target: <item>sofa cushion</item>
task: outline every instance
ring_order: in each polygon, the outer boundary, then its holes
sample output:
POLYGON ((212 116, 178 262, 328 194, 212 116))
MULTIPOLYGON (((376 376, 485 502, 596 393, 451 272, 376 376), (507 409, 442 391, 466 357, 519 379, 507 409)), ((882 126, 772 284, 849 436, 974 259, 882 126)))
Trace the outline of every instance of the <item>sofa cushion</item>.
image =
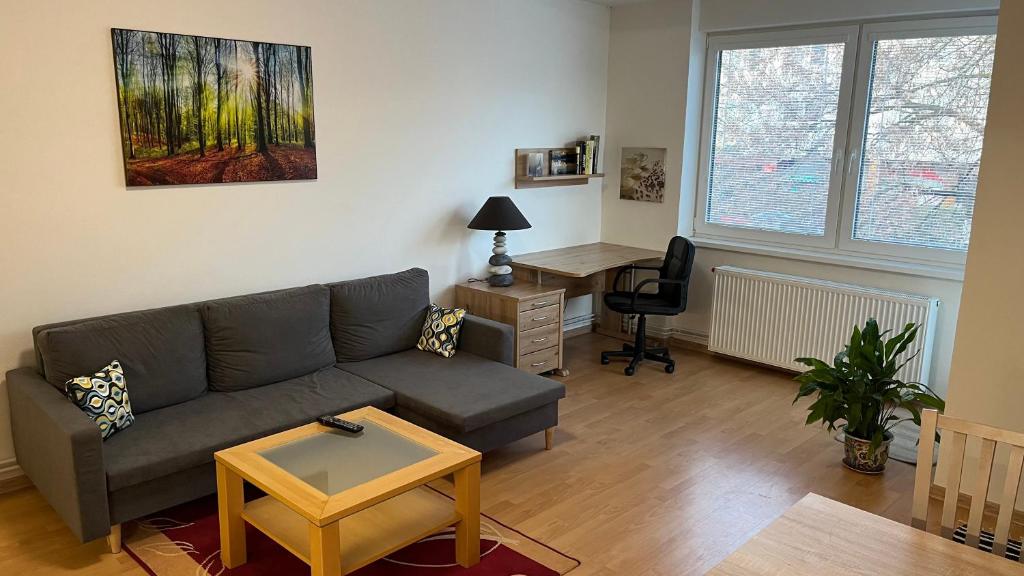
POLYGON ((392 407, 395 400, 391 392, 359 377, 331 367, 307 375, 275 384, 234 392, 211 392, 195 400, 137 416, 135 424, 103 443, 103 456, 109 492, 211 462, 215 451, 314 421, 317 416, 328 413, 335 414, 369 405, 384 409, 392 407))
POLYGON ((430 304, 416 348, 420 350, 434 353, 446 358, 453 356, 457 348, 460 330, 466 313, 465 309, 457 308, 447 309, 434 304, 430 304))
POLYGON ((457 432, 464 433, 556 401, 566 395, 562 384, 463 351, 448 359, 415 349, 360 362, 337 364, 340 369, 360 376, 395 392, 397 406, 416 412, 457 432))
POLYGON ((412 348, 417 344, 429 304, 429 277, 425 269, 413 268, 402 272, 330 284, 331 298, 331 329, 338 362, 360 361, 412 348))
POLYGON ((198 307, 193 304, 127 313, 36 329, 36 344, 46 380, 63 392, 67 380, 93 372, 116 358, 123 368, 133 409, 136 415, 196 398, 207 390, 207 380, 202 321, 198 307))
POLYGON ((313 285, 305 287, 207 302, 202 307, 205 330, 210 389, 224 392, 246 389, 301 376, 333 364, 334 356, 329 327, 329 292, 325 286, 313 285))
POLYGON ((100 429, 102 438, 106 439, 119 431, 129 427, 134 421, 130 400, 122 368, 117 360, 113 360, 110 364, 91 375, 74 378, 67 382, 65 396, 95 422, 100 429))

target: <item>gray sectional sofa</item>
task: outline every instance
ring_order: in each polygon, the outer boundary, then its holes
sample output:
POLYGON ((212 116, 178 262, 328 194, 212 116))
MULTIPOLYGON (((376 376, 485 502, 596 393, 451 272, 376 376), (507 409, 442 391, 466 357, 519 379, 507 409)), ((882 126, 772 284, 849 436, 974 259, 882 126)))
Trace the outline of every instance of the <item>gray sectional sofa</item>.
POLYGON ((317 416, 373 405, 483 452, 557 425, 557 401, 565 396, 563 385, 513 368, 513 328, 467 314, 456 353, 450 360, 415 348, 429 302, 427 271, 414 269, 395 274, 41 326, 33 330, 38 367, 17 369, 6 373, 17 462, 82 542, 103 536, 115 525, 215 492, 214 451, 310 422, 317 416), (122 364, 136 420, 133 425, 102 442, 97 425, 61 394, 66 380, 98 370, 115 358, 122 364))

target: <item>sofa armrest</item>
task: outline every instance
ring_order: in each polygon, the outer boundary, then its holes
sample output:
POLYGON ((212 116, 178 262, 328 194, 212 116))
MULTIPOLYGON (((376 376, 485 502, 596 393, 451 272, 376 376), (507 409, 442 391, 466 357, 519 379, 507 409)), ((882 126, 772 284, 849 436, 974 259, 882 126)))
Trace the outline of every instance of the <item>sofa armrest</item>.
POLYGON ((477 316, 466 314, 463 320, 459 342, 459 348, 476 355, 512 366, 515 358, 515 341, 514 330, 512 326, 477 316))
POLYGON ((110 523, 101 434, 97 425, 85 414, 31 368, 19 368, 6 373, 12 429, 18 464, 46 499, 76 535, 84 542, 110 534, 110 523))

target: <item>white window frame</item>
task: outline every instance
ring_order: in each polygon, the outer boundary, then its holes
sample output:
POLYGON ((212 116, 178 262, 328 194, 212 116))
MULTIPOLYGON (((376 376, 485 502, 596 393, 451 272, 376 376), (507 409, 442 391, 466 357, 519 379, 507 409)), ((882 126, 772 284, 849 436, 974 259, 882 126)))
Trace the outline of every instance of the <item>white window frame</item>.
POLYGON ((709 38, 705 80, 705 90, 701 136, 700 187, 697 202, 695 228, 698 234, 748 240, 765 240, 781 244, 820 247, 833 247, 837 228, 839 192, 843 167, 844 148, 847 139, 845 119, 850 115, 851 86, 856 60, 856 48, 859 31, 858 26, 837 26, 811 29, 717 35, 709 38), (828 43, 844 43, 844 53, 830 174, 823 236, 796 234, 729 226, 706 222, 713 142, 713 129, 718 83, 719 58, 722 50, 785 47, 828 43))
POLYGON ((878 269, 894 269, 884 262, 902 262, 917 266, 951 266, 961 270, 966 259, 966 251, 919 247, 852 239, 857 183, 867 115, 867 100, 874 40, 883 39, 996 33, 996 16, 942 18, 753 32, 738 32, 709 35, 705 65, 698 186, 695 202, 694 236, 698 243, 743 245, 753 243, 784 252, 791 251, 794 257, 813 260, 836 257, 842 260, 859 260, 866 263, 879 262, 878 269), (707 223, 707 216, 715 108, 718 85, 718 63, 722 50, 790 46, 845 42, 844 57, 824 231, 822 236, 778 232, 707 223))
POLYGON ((996 17, 970 17, 963 18, 869 24, 862 26, 860 49, 865 53, 858 61, 857 78, 865 80, 856 82, 854 101, 850 123, 849 157, 844 178, 838 248, 847 252, 909 260, 930 261, 963 266, 966 260, 966 251, 906 245, 854 239, 853 229, 865 131, 867 126, 871 69, 875 42, 881 40, 919 38, 960 35, 983 35, 996 33, 996 17))

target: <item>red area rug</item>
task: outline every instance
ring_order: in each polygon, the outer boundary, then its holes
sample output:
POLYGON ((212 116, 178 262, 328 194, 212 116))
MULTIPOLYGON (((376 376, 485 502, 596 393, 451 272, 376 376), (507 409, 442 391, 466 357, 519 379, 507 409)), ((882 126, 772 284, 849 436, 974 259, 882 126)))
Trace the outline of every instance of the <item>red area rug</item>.
MULTIPOLYGON (((124 548, 146 571, 155 576, 292 576, 305 576, 311 572, 308 566, 268 537, 247 524, 247 563, 234 569, 225 569, 220 562, 219 529, 216 498, 211 496, 169 509, 136 522, 125 525, 124 548)), ((484 515, 481 519, 481 563, 468 569, 458 566, 454 558, 454 535, 452 530, 437 533, 352 573, 359 576, 560 576, 577 567, 579 562, 484 515)))

